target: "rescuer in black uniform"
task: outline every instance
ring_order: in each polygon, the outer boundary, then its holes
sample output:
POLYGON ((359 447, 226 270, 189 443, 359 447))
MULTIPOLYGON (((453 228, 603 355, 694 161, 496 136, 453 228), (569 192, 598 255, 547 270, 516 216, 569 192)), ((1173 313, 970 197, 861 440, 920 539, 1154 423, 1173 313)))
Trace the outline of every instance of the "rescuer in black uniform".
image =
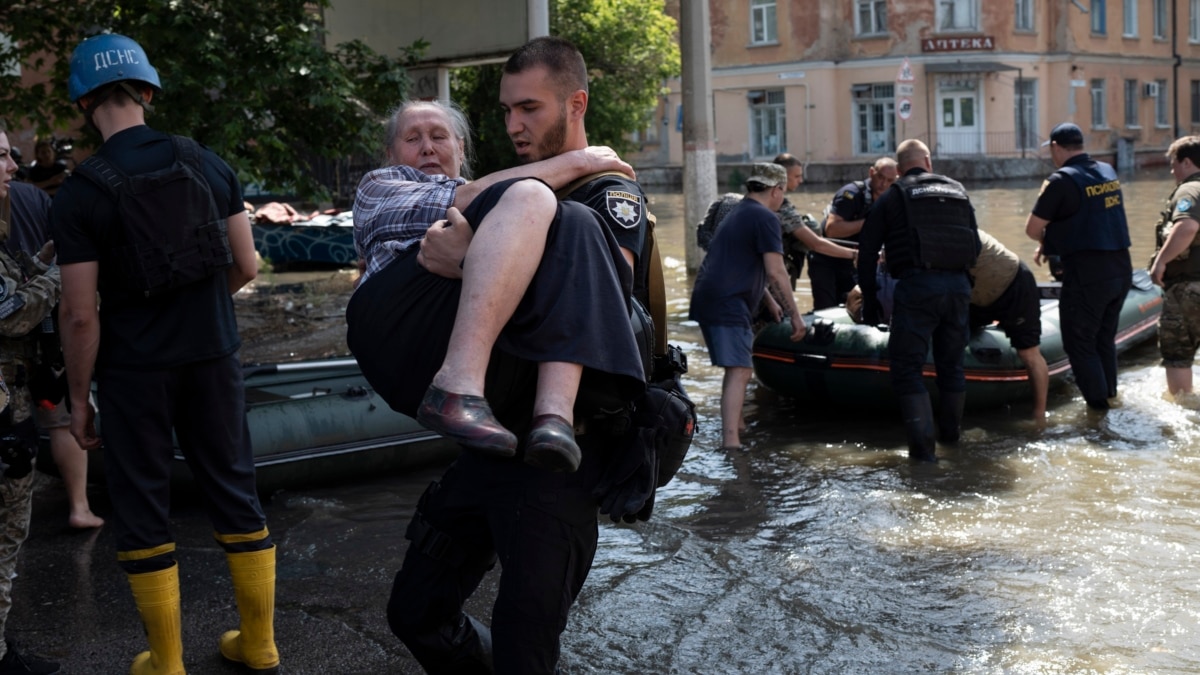
POLYGON ((1064 345, 1076 383, 1090 408, 1100 410, 1109 409, 1109 399, 1117 395, 1117 365, 1115 339, 1124 300, 1132 285, 1132 266, 1129 249, 1131 244, 1120 183, 1112 165, 1092 159, 1085 151, 1082 131, 1074 124, 1064 123, 1055 127, 1046 143, 1057 170, 1043 183, 1040 194, 1026 223, 1026 234, 1041 244, 1034 260, 1038 263, 1046 256, 1060 256, 1063 271, 1062 294, 1059 303, 1060 326, 1064 345))
POLYGON ((104 139, 96 154, 84 161, 59 189, 52 207, 52 227, 63 278, 60 324, 72 414, 70 431, 84 450, 100 447, 88 394, 94 372, 103 427, 105 473, 112 505, 118 563, 126 573, 151 648, 135 657, 130 674, 183 673, 179 575, 170 523, 170 477, 176 438, 204 497, 202 501, 230 568, 241 626, 220 636, 219 649, 224 658, 264 673, 277 671, 280 661, 274 638, 275 549, 257 495, 232 294, 256 277, 257 265, 250 225, 235 172, 218 156, 191 139, 165 134, 145 125, 145 115, 161 84, 142 47, 128 37, 107 33, 83 40, 71 57, 69 95, 104 139))
POLYGON ((888 346, 890 375, 907 431, 910 457, 919 462, 936 462, 935 439, 947 443, 957 442, 965 398, 963 358, 969 335, 970 278, 968 273, 981 249, 973 208, 964 188, 957 181, 932 173, 929 149, 921 142, 912 138, 899 144, 896 161, 902 177, 878 199, 868 214, 861 235, 858 261, 859 283, 863 291, 865 324, 879 324, 879 308, 875 271, 881 247, 886 247, 887 272, 897 280, 888 346), (931 342, 939 396, 939 409, 936 418, 921 374, 931 342))

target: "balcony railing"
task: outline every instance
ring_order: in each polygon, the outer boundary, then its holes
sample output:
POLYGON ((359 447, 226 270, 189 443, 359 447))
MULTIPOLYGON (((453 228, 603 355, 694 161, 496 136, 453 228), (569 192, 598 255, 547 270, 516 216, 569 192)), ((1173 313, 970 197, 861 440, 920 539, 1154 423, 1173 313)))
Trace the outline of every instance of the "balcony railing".
POLYGON ((929 146, 932 156, 937 157, 955 157, 976 156, 999 157, 1037 157, 1041 140, 1033 133, 1021 134, 1014 132, 943 131, 925 135, 919 139, 929 146))

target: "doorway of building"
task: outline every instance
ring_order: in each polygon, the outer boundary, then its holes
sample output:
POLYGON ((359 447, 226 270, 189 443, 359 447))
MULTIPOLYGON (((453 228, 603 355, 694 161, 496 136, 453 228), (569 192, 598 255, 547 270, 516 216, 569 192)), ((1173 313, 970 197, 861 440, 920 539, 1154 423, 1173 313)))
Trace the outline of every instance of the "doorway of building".
POLYGON ((983 154, 982 129, 977 81, 972 80, 963 82, 945 82, 939 85, 937 97, 938 103, 936 110, 937 122, 936 153, 940 155, 974 155, 983 154))

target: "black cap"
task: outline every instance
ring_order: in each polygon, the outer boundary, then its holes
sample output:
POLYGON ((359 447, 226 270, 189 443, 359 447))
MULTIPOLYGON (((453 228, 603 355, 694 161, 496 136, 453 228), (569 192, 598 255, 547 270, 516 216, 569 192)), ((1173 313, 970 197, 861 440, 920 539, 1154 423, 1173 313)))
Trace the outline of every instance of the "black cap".
POLYGON ((1044 147, 1050 145, 1052 142, 1060 146, 1081 146, 1084 142, 1083 133, 1077 125, 1067 122, 1058 125, 1052 130, 1049 139, 1041 145, 1044 147))

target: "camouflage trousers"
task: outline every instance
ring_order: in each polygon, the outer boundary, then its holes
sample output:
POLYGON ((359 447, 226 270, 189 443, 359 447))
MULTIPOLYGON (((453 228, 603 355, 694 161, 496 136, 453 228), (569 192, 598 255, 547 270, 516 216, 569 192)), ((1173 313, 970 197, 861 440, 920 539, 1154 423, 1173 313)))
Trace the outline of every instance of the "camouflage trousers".
POLYGON ((1166 289, 1164 308, 1159 320, 1158 333, 1159 347, 1163 366, 1169 368, 1191 368, 1195 354, 1200 344, 1200 281, 1178 282, 1166 289))
POLYGON ((3 638, 7 619, 12 603, 12 586, 19 551, 30 530, 31 501, 35 471, 32 471, 20 479, 0 478, 0 497, 4 501, 0 508, 0 642, 3 638))

